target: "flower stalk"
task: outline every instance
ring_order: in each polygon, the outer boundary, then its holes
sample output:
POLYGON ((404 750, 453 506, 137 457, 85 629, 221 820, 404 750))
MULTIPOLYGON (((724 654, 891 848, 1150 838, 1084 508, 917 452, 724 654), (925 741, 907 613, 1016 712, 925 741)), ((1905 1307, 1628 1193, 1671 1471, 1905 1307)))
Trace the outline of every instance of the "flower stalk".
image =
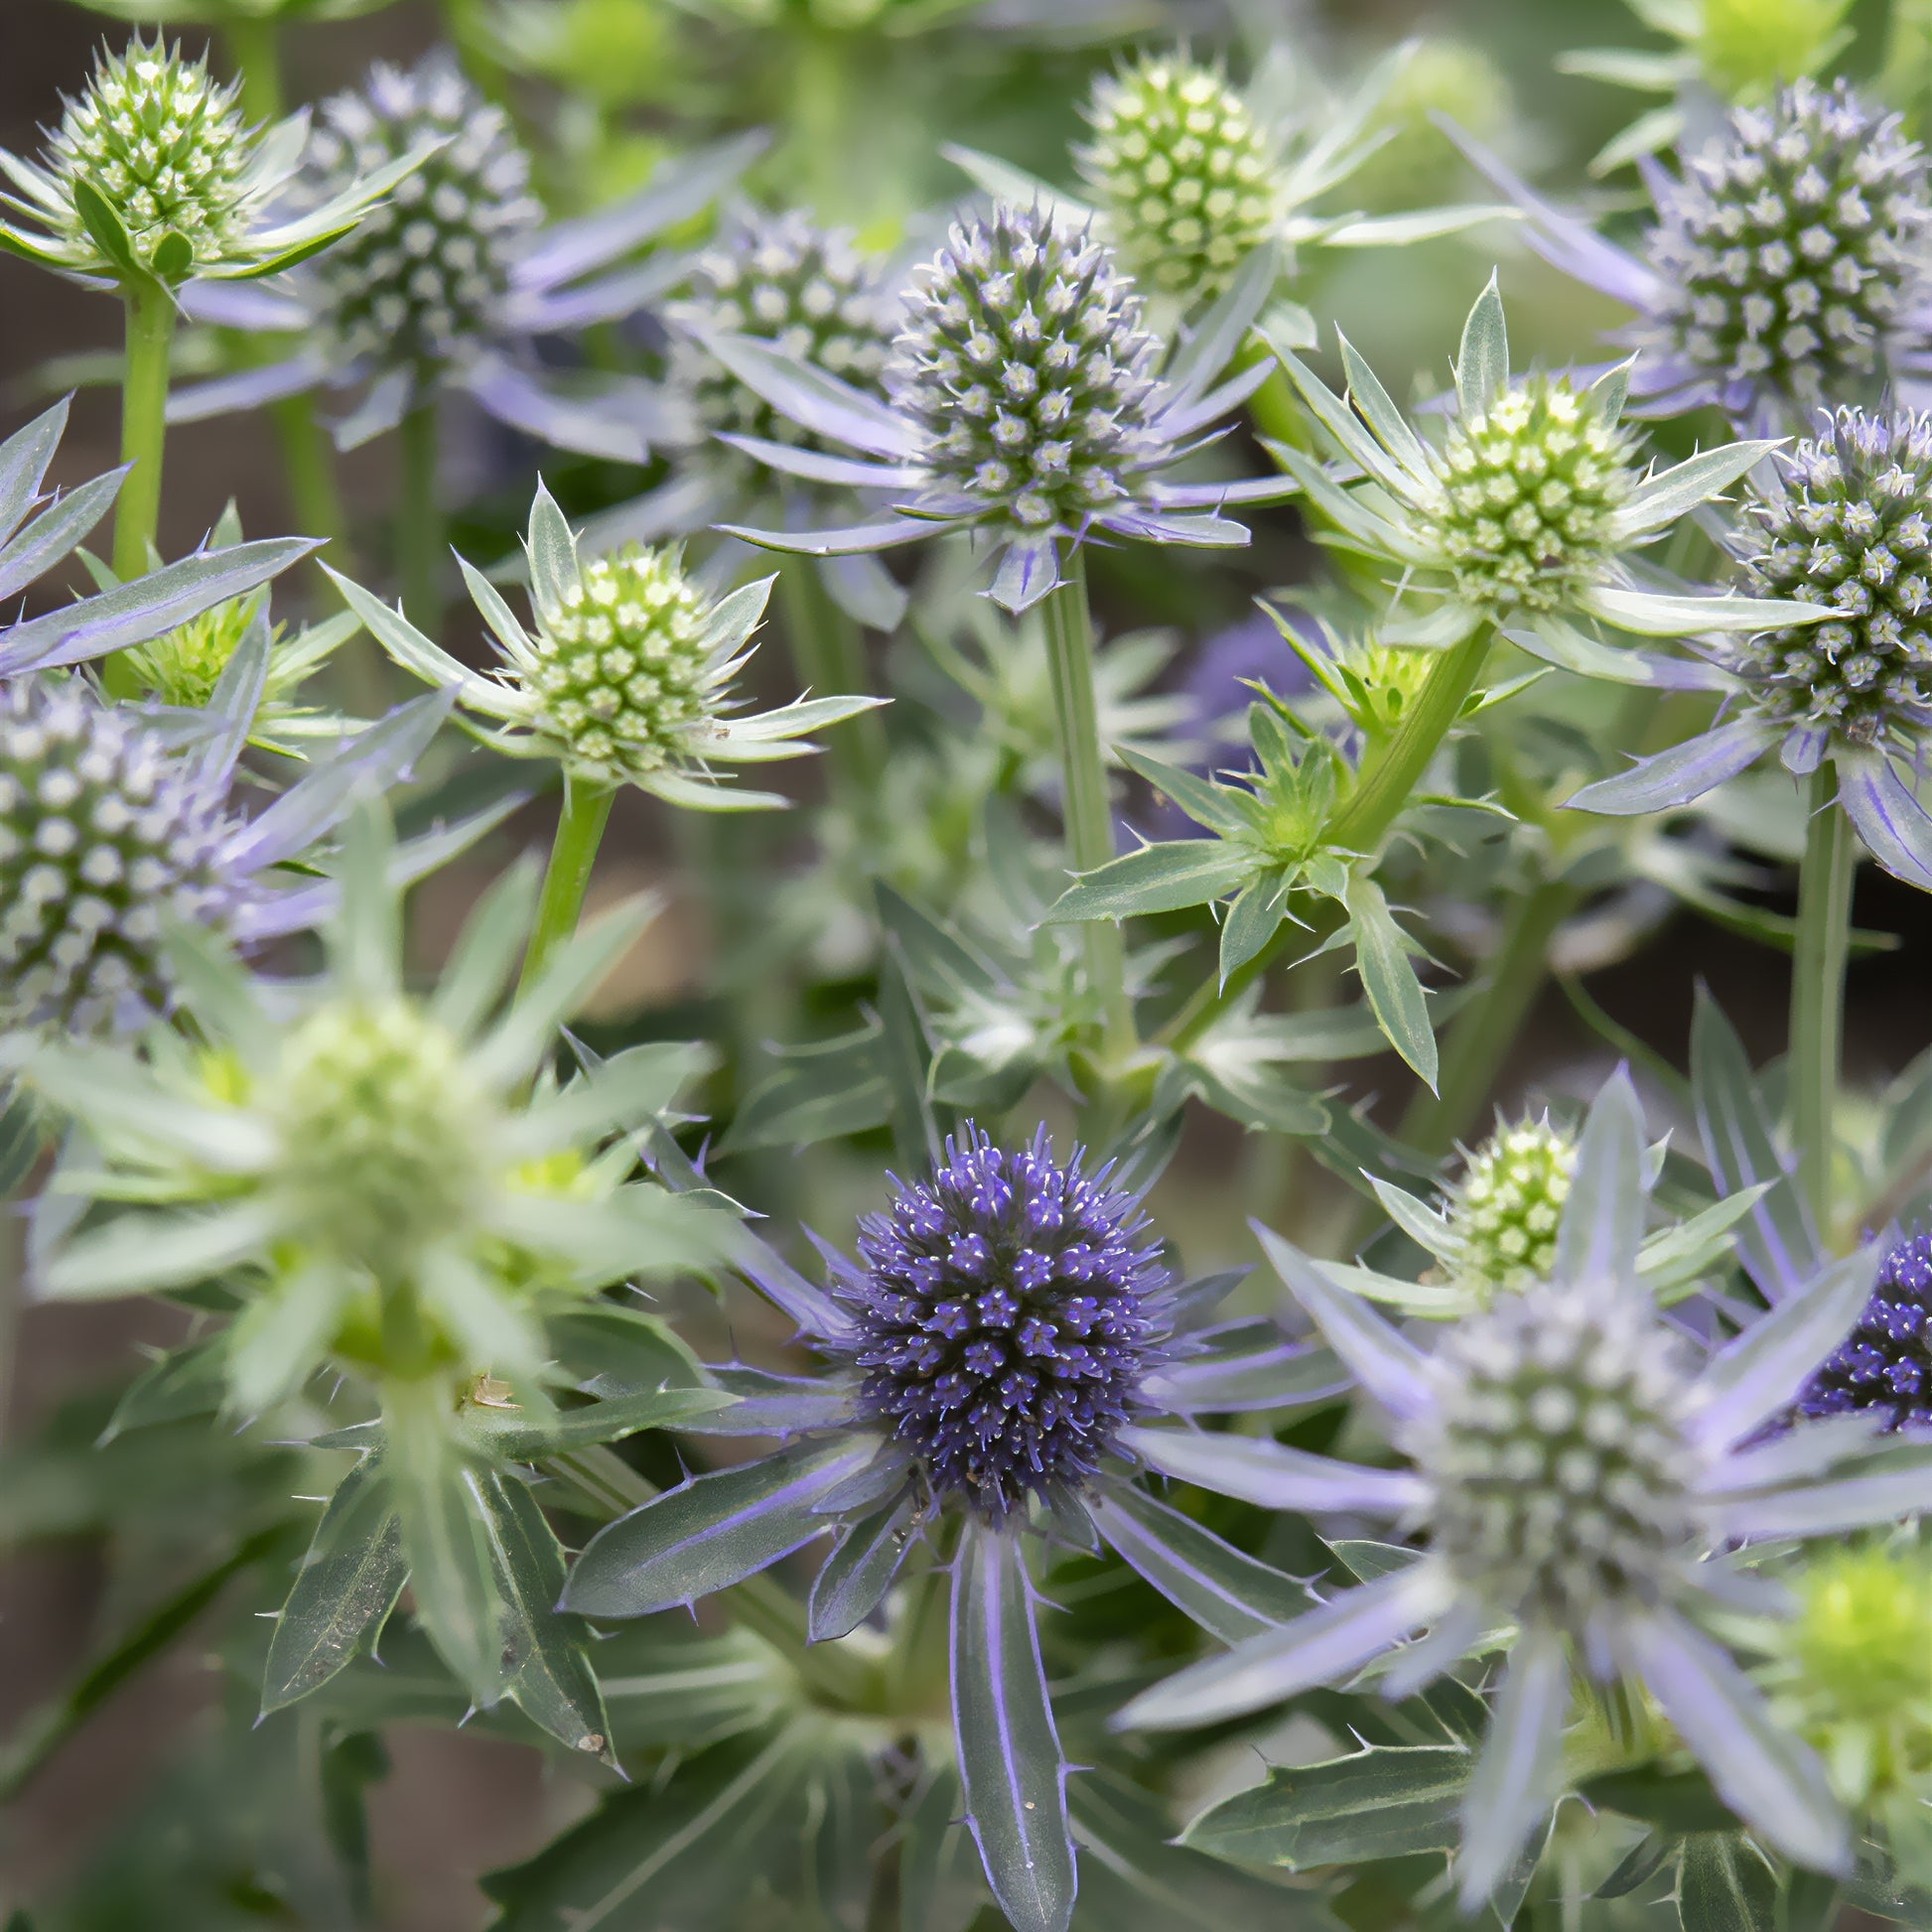
MULTIPOLYGON (((834 602, 811 559, 789 559, 779 572, 777 585, 796 678, 812 691, 822 695, 863 692, 868 681, 862 635, 856 621, 834 602)), ((832 786, 848 809, 863 811, 869 800, 876 801, 888 759, 883 723, 875 714, 863 714, 837 735, 827 755, 832 786)))
POLYGON ((405 415, 398 429, 399 471, 396 527, 396 565, 404 609, 412 623, 431 636, 440 628, 444 527, 438 492, 438 413, 434 400, 424 400, 405 415))
POLYGON ((542 886, 535 922, 524 960, 520 984, 527 986, 538 980, 555 951, 575 934, 595 861, 618 788, 613 783, 567 768, 564 777, 564 799, 542 886))
POLYGON ((1839 1086, 1844 999, 1856 851, 1852 823, 1838 802, 1838 785, 1829 762, 1812 774, 1806 843, 1801 866, 1797 933, 1793 959, 1789 1038, 1793 1129, 1799 1184, 1823 1233, 1829 1230, 1833 1123, 1839 1086))
MULTIPOLYGON (((1055 735, 1063 781, 1065 844, 1068 869, 1075 874, 1093 871, 1114 858, 1112 818, 1094 688, 1092 623, 1083 556, 1076 550, 1063 568, 1062 582, 1042 603, 1055 720, 1055 735)), ((1133 1052, 1136 1042, 1134 1020, 1126 988, 1124 936, 1118 923, 1094 919, 1083 924, 1082 935, 1089 975, 1103 1013, 1103 1046, 1108 1060, 1118 1066, 1133 1052)))
POLYGON ((125 581, 146 571, 158 524, 171 347, 178 313, 174 297, 157 279, 131 277, 123 291, 125 315, 125 363, 122 386, 121 460, 134 466, 117 497, 112 554, 113 569, 125 581))

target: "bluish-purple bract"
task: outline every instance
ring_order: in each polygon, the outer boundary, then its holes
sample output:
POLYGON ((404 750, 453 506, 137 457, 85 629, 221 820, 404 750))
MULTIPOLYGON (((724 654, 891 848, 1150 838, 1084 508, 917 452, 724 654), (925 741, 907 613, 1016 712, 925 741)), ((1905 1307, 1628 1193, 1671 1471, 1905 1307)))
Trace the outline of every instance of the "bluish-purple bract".
POLYGON ((1887 1415, 1886 1431, 1932 1429, 1932 1235, 1921 1230, 1890 1251, 1881 1265, 1874 1292, 1856 1327, 1813 1376, 1797 1400, 1798 1413, 1815 1418, 1873 1411, 1887 1415))
POLYGON ((1120 1426, 1141 1408, 1140 1382, 1162 1358, 1172 1318, 1168 1274, 1153 1243, 1135 1240, 1147 1224, 1136 1195, 1106 1187, 1107 1169, 1083 1175, 1080 1149, 1064 1167, 1055 1163, 1043 1127, 1024 1152, 1005 1152, 968 1121, 929 1180, 900 1187, 891 1210, 863 1221, 858 1244, 866 1279, 839 1292, 858 1324, 851 1357, 867 1374, 863 1397, 870 1416, 915 1451, 936 1496, 956 1495, 994 1521, 1056 1489, 1077 1489, 1096 1472, 1120 1426))

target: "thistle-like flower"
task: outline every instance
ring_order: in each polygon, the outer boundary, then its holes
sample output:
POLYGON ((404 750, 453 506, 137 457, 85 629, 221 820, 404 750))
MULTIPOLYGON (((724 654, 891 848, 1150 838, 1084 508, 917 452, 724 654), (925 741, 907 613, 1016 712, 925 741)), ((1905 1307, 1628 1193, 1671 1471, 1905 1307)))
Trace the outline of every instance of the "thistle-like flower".
POLYGON ((652 909, 637 899, 597 918, 526 987, 506 1001, 537 896, 534 867, 517 867, 494 889, 461 941, 461 967, 426 1001, 404 987, 395 853, 377 805, 359 807, 344 844, 321 980, 267 992, 210 936, 178 929, 169 937, 175 969, 191 986, 202 1049, 156 1028, 138 1048, 47 1042, 28 1063, 25 1078, 48 1103, 84 1127, 98 1162, 57 1183, 101 1204, 135 1198, 147 1205, 121 1214, 91 1211, 40 1247, 36 1290, 51 1299, 167 1292, 222 1277, 239 1306, 218 1343, 231 1408, 254 1416, 329 1368, 372 1386, 382 1402, 384 1470, 421 1618, 450 1665, 482 1701, 517 1692, 494 1613, 495 1586, 451 1578, 449 1525, 479 1525, 478 1468, 489 1451, 458 1410, 483 1378, 507 1387, 526 1431, 555 1420, 546 1325, 614 1283, 716 1263, 730 1218, 637 1179, 633 1131, 653 1125, 706 1060, 702 1048, 663 1042, 622 1053, 561 1089, 546 1073, 559 1026, 634 941, 652 909))
MULTIPOLYGON (((1463 1803, 1458 1888, 1465 1911, 1487 1898, 1548 1807, 1574 1666, 1598 1683, 1633 1678, 1655 1699, 1728 1806, 1763 1840, 1800 1863, 1836 1871, 1850 1864, 1851 1835, 1816 1755, 1773 1723, 1755 1689, 1700 1620, 1761 1594, 1730 1548, 1762 1538, 1835 1534, 1901 1515, 1923 1500, 1932 1450, 1873 1466, 1869 1431, 1757 1440, 1866 1300, 1874 1258, 1864 1253, 1831 1265, 1796 1296, 1695 1366, 1636 1280, 1645 1166, 1641 1116, 1626 1076, 1618 1074, 1592 1107, 1582 1136, 1552 1278, 1464 1319, 1427 1356, 1315 1264, 1265 1230, 1262 1241, 1282 1277, 1385 1413, 1413 1470, 1370 1470, 1277 1449, 1283 1483, 1304 1511, 1383 1514, 1424 1539, 1419 1559, 1135 1698, 1120 1718, 1129 1726, 1187 1727, 1258 1710, 1311 1686, 1348 1676, 1422 1627, 1429 1636, 1388 1660, 1388 1693, 1408 1696, 1471 1652, 1494 1647, 1499 1622, 1517 1631, 1463 1803)), ((1156 1466, 1190 1475, 1227 1441, 1133 1430, 1126 1440, 1156 1466)))
POLYGON ((0 1034, 59 1027, 73 1035, 134 1029, 171 1010, 181 992, 165 941, 171 923, 209 929, 237 942, 254 943, 311 925, 328 903, 328 888, 275 880, 273 869, 308 852, 344 815, 358 783, 385 784, 405 770, 447 715, 448 701, 435 696, 404 706, 325 759, 256 818, 245 818, 230 795, 234 766, 253 720, 270 653, 266 620, 259 615, 213 692, 205 720, 207 742, 178 753, 135 711, 104 706, 78 678, 20 678, 0 685, 0 1034))
POLYGON ((1635 318, 1615 339, 1640 351, 1629 380, 1635 404, 1644 413, 1666 415, 1713 402, 1757 434, 1787 426, 1821 403, 1848 401, 1885 384, 1910 397, 1932 365, 1924 345, 1932 292, 1924 245, 1932 205, 1924 156, 1900 131, 1900 117, 1866 105, 1843 79, 1828 89, 1802 78, 1764 104, 1732 109, 1722 140, 1683 156, 1681 178, 1655 180, 1656 219, 1640 262, 1546 202, 1466 137, 1457 137, 1472 162, 1524 211, 1526 239, 1552 263, 1634 310, 1635 318))
POLYGON ((462 566, 473 596, 496 639, 504 663, 496 676, 482 677, 450 656, 369 592, 331 571, 352 611, 399 663, 489 722, 474 728, 484 741, 510 756, 553 759, 598 785, 634 784, 674 804, 710 810, 760 809, 787 804, 782 794, 737 790, 723 782, 713 766, 794 758, 816 750, 800 738, 884 702, 868 696, 803 699, 764 715, 739 716, 728 686, 751 654, 750 638, 770 592, 769 578, 714 602, 685 574, 673 552, 633 548, 585 563, 561 511, 540 484, 531 512, 528 541, 535 633, 526 630, 497 592, 467 562, 462 566))
MULTIPOLYGON (((726 520, 811 521, 835 512, 841 485, 775 470, 754 453, 759 444, 784 445, 838 463, 827 440, 781 413, 717 357, 715 344, 740 338, 767 343, 808 368, 824 371, 883 402, 884 375, 902 309, 885 262, 864 252, 850 231, 823 228, 797 209, 771 213, 742 209, 692 264, 686 290, 662 310, 672 336, 664 401, 675 422, 665 440, 691 439, 665 483, 589 520, 580 537, 593 555, 628 543, 685 535, 726 520)), ((873 556, 859 553, 818 560, 818 575, 835 602, 860 621, 891 631, 903 612, 904 595, 873 556)))
POLYGON ((1743 475, 1774 446, 1765 441, 1726 444, 1652 476, 1638 470, 1635 442, 1619 424, 1628 368, 1618 367, 1582 392, 1560 377, 1511 378, 1503 306, 1493 277, 1466 320, 1455 369, 1457 411, 1440 449, 1416 434, 1353 346, 1340 339, 1350 400, 1331 393, 1292 352, 1278 347, 1281 362, 1342 459, 1366 474, 1367 487, 1344 488, 1307 455, 1286 446, 1270 446, 1346 547, 1399 572, 1404 589, 1435 600, 1435 609, 1377 626, 1384 643, 1454 644, 1486 624, 1508 626, 1512 641, 1569 669, 1659 682, 1670 675, 1641 655, 1611 651, 1577 626, 1581 619, 1643 634, 1664 636, 1762 628, 1768 621, 1803 621, 1823 613, 1805 604, 1766 605, 1747 598, 1671 596, 1640 588, 1625 560, 1743 475))
POLYGON ((1119 72, 1099 77, 1084 111, 1092 137, 1074 153, 1077 166, 1108 215, 1110 236, 1129 269, 1152 287, 1189 297, 1219 294, 1246 257, 1276 234, 1284 214, 1285 178, 1263 129, 1223 73, 1179 57, 1149 55, 1119 72))
POLYGON ((291 356, 178 390, 169 400, 170 421, 197 420, 318 387, 365 385, 361 401, 336 432, 344 448, 381 434, 444 387, 464 389, 500 421, 555 446, 622 461, 642 461, 668 420, 655 387, 630 376, 546 370, 535 356, 533 339, 625 315, 664 284, 661 266, 612 267, 661 230, 699 211, 758 152, 759 137, 739 137, 665 166, 636 197, 580 220, 543 225, 543 209, 530 191, 530 163, 501 109, 482 98, 445 54, 432 54, 409 71, 378 64, 362 87, 328 100, 304 158, 300 184, 309 198, 326 203, 361 170, 383 178, 405 153, 415 157, 387 207, 272 296, 257 292, 244 302, 204 291, 188 307, 198 318, 243 330, 300 333, 302 345, 291 356))
POLYGON ((1390 215, 1315 211, 1383 148, 1389 134, 1379 122, 1421 46, 1411 41, 1376 65, 1325 120, 1281 118, 1258 104, 1273 91, 1263 79, 1251 99, 1231 85, 1224 71, 1178 52, 1153 53, 1096 81, 1083 111, 1091 136, 1074 150, 1075 167, 1094 198, 1090 206, 988 155, 957 147, 943 151, 987 193, 1009 204, 1033 203, 1072 230, 1091 229, 1150 290, 1188 306, 1217 296, 1258 250, 1277 266, 1276 249, 1384 247, 1456 232, 1503 211, 1489 206, 1461 205, 1413 209, 1390 215))
POLYGON ((1174 1338, 1174 1290, 1147 1234, 1137 1194, 1110 1166, 1056 1161, 1042 1131, 1022 1149, 1006 1149, 966 1124, 922 1182, 897 1183, 891 1207, 862 1225, 858 1264, 825 1247, 831 1293, 811 1285, 758 1241, 742 1240, 735 1262, 809 1337, 829 1366, 809 1379, 789 1380, 732 1367, 716 1373, 740 1404, 695 1426, 706 1432, 796 1438, 772 1456, 691 1480, 600 1532, 572 1570, 565 1606, 599 1618, 644 1615, 736 1582, 835 1527, 840 1539, 813 1587, 808 1624, 815 1639, 843 1636, 878 1609, 935 1516, 956 1518, 960 1540, 951 1562, 953 1724, 967 1808, 995 1897, 1022 1932, 1065 1932, 1076 1880, 1058 1746, 1034 1631, 1035 1599, 1021 1533, 1035 1514, 1090 1546, 1099 1539, 1191 1617, 1218 1632, 1263 1628, 1306 1600, 1300 1587, 1148 1494, 1133 1479, 1131 1444, 1151 1416, 1302 1404, 1332 1392, 1333 1358, 1268 1335, 1258 1357, 1252 1327, 1174 1338))
POLYGON ((1806 1419, 1858 1414, 1873 1419, 1883 1431, 1932 1431, 1932 1236, 1920 1231, 1887 1250, 1880 1266, 1872 1296, 1852 1330, 1797 1394, 1795 1412, 1806 1419))
POLYGON ((1922 762, 1932 698, 1920 683, 1932 656, 1932 416, 1902 412, 1880 417, 1845 409, 1820 417, 1817 434, 1781 458, 1765 483, 1753 481, 1748 517, 1731 541, 1767 616, 1756 634, 1707 654, 1703 680, 1732 694, 1732 714, 1705 733, 1577 793, 1569 803, 1593 812, 1640 813, 1679 807, 1743 770, 1772 749, 1792 774, 1807 776, 1831 759, 1840 801, 1865 847, 1889 872, 1932 890, 1932 820, 1899 765, 1916 775, 1922 762), (1795 608, 1819 610, 1826 621, 1802 627, 1780 623, 1770 614, 1795 608))
POLYGON ((1556 1262, 1556 1237, 1575 1169, 1577 1152, 1574 1137, 1553 1126, 1546 1117, 1498 1127, 1468 1158, 1448 1198, 1449 1231, 1458 1244, 1460 1279, 1486 1299, 1500 1290, 1521 1290, 1549 1279, 1556 1262))
POLYGON ((1254 320, 1274 273, 1272 256, 1256 256, 1162 374, 1162 345, 1143 328, 1141 296, 1091 232, 1067 229, 1050 210, 1000 207, 989 219, 956 223, 946 248, 918 272, 888 382, 891 406, 757 343, 720 341, 714 351, 751 387, 804 428, 866 453, 863 463, 739 437, 735 444, 780 471, 888 494, 886 519, 840 530, 792 531, 726 526, 735 534, 774 549, 826 556, 871 551, 944 530, 973 531, 1002 554, 991 594, 1011 612, 1028 608, 1058 584, 1063 559, 1091 533, 1217 547, 1246 543, 1246 528, 1211 512, 1233 502, 1274 500, 1293 487, 1279 479, 1203 484, 1167 483, 1159 476, 1264 378, 1254 369, 1212 386, 1254 320))
POLYGON ((137 36, 120 55, 101 53, 87 88, 69 100, 40 166, 0 150, 0 166, 19 193, 0 199, 33 226, 0 225, 0 245, 61 272, 114 281, 158 281, 173 289, 193 280, 240 280, 266 275, 307 258, 353 228, 362 214, 420 165, 430 150, 426 144, 382 158, 385 165, 337 183, 334 193, 294 218, 282 208, 306 134, 306 116, 298 115, 266 132, 246 126, 237 106, 237 88, 211 79, 205 61, 191 61, 160 36, 151 44, 137 36))

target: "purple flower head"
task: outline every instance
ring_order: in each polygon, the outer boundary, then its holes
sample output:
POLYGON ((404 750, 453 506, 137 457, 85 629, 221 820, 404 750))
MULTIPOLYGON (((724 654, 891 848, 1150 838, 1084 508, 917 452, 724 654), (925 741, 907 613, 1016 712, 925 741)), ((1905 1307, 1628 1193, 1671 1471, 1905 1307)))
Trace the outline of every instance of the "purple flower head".
POLYGON ((1096 1473, 1120 1427, 1145 1407, 1142 1380, 1162 1360, 1171 1322, 1167 1272, 1153 1243, 1135 1241, 1147 1224, 1135 1195, 1106 1187, 1107 1170, 1084 1175, 1079 1149, 1065 1166, 1055 1163, 1043 1126, 1022 1152, 1007 1153, 970 1122, 946 1142, 946 1158, 927 1181, 902 1185, 891 1209, 861 1224, 862 1281, 840 1295, 854 1320, 850 1357, 865 1372, 862 1406, 917 1456, 935 1493, 960 1495, 978 1513, 995 1521, 1023 1507, 1029 1495, 1079 1487, 1096 1473))
POLYGON ((1852 1414, 1882 1417, 1884 1432, 1932 1429, 1932 1235, 1920 1230, 1890 1250, 1881 1262, 1873 1294, 1853 1331, 1821 1365, 1800 1393, 1795 1406, 1798 1416, 1820 1418, 1852 1414))

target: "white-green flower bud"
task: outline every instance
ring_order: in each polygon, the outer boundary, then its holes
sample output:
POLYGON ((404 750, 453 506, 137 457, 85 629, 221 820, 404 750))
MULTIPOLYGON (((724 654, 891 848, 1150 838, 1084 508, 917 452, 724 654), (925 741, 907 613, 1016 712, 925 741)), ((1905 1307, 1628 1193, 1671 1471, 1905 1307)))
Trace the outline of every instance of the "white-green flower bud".
POLYGON ((1920 305, 1929 286, 1924 247, 1932 212, 1924 155, 1901 136, 1899 118, 1865 106, 1844 80, 1827 89, 1802 79, 1765 105, 1733 109, 1724 141, 1685 158, 1683 180, 1660 191, 1659 215, 1648 253, 1668 291, 1640 333, 1642 346, 1724 386, 1739 405, 1755 390, 1768 389, 1803 407, 1855 395, 1878 373, 1883 340, 1920 305))
POLYGON ((240 645, 257 609, 258 598, 238 598, 219 604, 153 639, 127 650, 124 661, 145 688, 167 705, 198 709, 207 705, 224 670, 240 645))
POLYGON ((1445 502, 1438 512, 1438 544, 1454 576, 1457 596, 1490 612, 1561 609, 1597 578, 1614 549, 1610 521, 1638 483, 1631 439, 1603 416, 1592 396, 1573 390, 1567 378, 1536 375, 1520 381, 1479 415, 1453 423, 1440 461, 1445 502))
POLYGON ((0 685, 0 1029, 57 1025, 79 1034, 168 1011, 175 987, 162 941, 169 918, 199 924, 217 923, 234 908, 242 892, 221 858, 228 827, 219 795, 189 783, 158 738, 125 713, 100 706, 78 681, 26 679, 0 685))
POLYGON ((378 64, 362 88, 325 102, 306 165, 317 200, 325 200, 429 139, 448 136, 448 144, 398 184, 388 200, 364 216, 353 232, 319 257, 313 270, 322 288, 325 325, 342 356, 419 370, 449 362, 467 344, 491 335, 515 259, 543 219, 542 207, 529 191, 530 163, 501 109, 485 101, 445 56, 431 55, 409 72, 378 64))
MULTIPOLYGON (((827 371, 861 390, 884 397, 883 377, 899 309, 878 262, 861 251, 849 231, 821 229, 799 211, 748 216, 693 264, 690 295, 666 312, 678 332, 671 353, 671 383, 690 398, 699 425, 710 434, 732 433, 805 447, 832 448, 779 412, 709 354, 708 344, 719 336, 741 336, 773 343, 786 353, 827 371)), ((752 460, 720 449, 719 454, 742 464, 752 460)))
POLYGON ((195 264, 219 259, 245 226, 244 178, 253 153, 234 85, 212 81, 205 62, 185 60, 179 47, 157 37, 152 46, 137 36, 121 55, 101 54, 85 91, 67 101, 62 123, 49 142, 48 169, 68 205, 60 223, 69 242, 95 247, 72 197, 75 183, 89 183, 119 217, 140 260, 149 262, 165 236, 178 235, 188 244, 187 256, 167 266, 167 280, 184 280, 195 264))
POLYGON ((1099 77, 1084 112, 1093 138, 1074 153, 1080 172, 1094 191, 1122 258, 1137 276, 1156 287, 1191 298, 1219 293, 1243 259, 1275 231, 1283 208, 1280 176, 1269 146, 1246 103, 1220 72, 1177 56, 1149 56, 1119 73, 1099 77))
POLYGON ((1478 1599, 1490 1606, 1549 1617, 1579 1635, 1598 1608, 1662 1596, 1695 1527, 1692 1502, 1697 1460, 1684 1433, 1690 1386, 1672 1359, 1669 1338, 1636 1299, 1540 1283, 1451 1327, 1430 1365, 1440 1393, 1436 1410, 1405 1445, 1432 1487, 1432 1547, 1478 1599))
POLYGON ((1140 327, 1142 300, 1099 242, 1057 226, 1049 212, 998 207, 990 220, 958 224, 907 300, 911 319, 898 340, 891 386, 897 406, 921 428, 936 497, 1025 533, 1081 532, 1090 518, 1129 497, 1129 475, 1163 448, 1148 424, 1158 343, 1140 327))
POLYGON ((1544 1119, 1500 1126, 1470 1157, 1448 1201, 1449 1229, 1459 1251, 1457 1271, 1463 1283, 1484 1300, 1498 1290, 1517 1290, 1548 1278, 1554 1265, 1557 1232, 1576 1162, 1576 1141, 1544 1119))
POLYGON ((409 1257, 468 1226, 486 1168, 477 1152, 488 1101, 469 1077, 460 1042, 415 1006, 402 1002, 370 1006, 347 998, 325 1005, 298 1024, 284 1043, 277 1076, 265 1094, 281 1135, 276 1184, 294 1223, 316 1247, 394 1279, 407 1270, 409 1257))
POLYGON ((704 637, 710 607, 704 595, 686 576, 673 549, 632 547, 583 565, 581 582, 570 586, 560 611, 542 616, 535 640, 539 663, 527 682, 540 707, 539 728, 565 745, 567 761, 620 776, 685 764, 703 749, 691 741, 713 707, 710 652, 704 637))

